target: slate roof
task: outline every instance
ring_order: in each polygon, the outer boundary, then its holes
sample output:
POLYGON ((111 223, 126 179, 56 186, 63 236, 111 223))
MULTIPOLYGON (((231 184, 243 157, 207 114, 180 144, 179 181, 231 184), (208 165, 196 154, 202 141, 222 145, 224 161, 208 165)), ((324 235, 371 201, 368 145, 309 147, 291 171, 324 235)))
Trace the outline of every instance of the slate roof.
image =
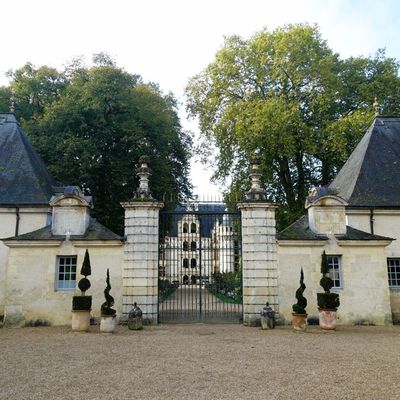
POLYGON ((0 204, 7 205, 15 204, 22 205, 48 205, 50 199, 53 194, 53 187, 57 184, 38 155, 19 125, 14 115, 10 113, 0 113, 0 204))
MULTIPOLYGON (((89 226, 84 235, 71 235, 70 240, 100 241, 118 240, 122 241, 124 238, 116 234, 101 224, 92 217, 90 220, 89 226)), ((65 235, 53 235, 51 231, 51 225, 46 226, 46 227, 27 233, 14 237, 7 238, 2 240, 21 241, 61 240, 65 240, 65 235)))
POLYGON ((329 187, 329 191, 344 199, 349 203, 349 207, 400 207, 400 117, 377 116, 372 124, 362 139, 329 187))
MULTIPOLYGON (((277 240, 309 240, 311 241, 316 240, 328 240, 328 236, 317 234, 312 232, 309 226, 308 215, 304 215, 288 227, 283 230, 277 234, 277 240)), ((347 226, 347 230, 345 235, 334 235, 339 240, 359 240, 363 241, 368 240, 376 240, 381 241, 394 240, 394 239, 382 236, 377 235, 373 235, 369 233, 347 226)))

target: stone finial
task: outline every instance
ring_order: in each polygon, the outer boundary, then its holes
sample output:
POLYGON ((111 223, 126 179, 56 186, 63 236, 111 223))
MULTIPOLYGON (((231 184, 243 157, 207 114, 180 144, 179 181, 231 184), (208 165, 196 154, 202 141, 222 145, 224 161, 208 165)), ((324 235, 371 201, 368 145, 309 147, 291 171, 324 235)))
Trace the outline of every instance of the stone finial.
POLYGON ((14 113, 15 111, 15 100, 13 91, 10 97, 10 105, 9 109, 10 113, 14 113))
POLYGON ((139 166, 137 174, 139 178, 139 187, 135 194, 135 199, 148 200, 153 200, 149 187, 149 176, 151 175, 150 170, 148 167, 149 159, 147 156, 141 156, 139 159, 139 166))
POLYGON ((251 187, 250 191, 246 195, 246 200, 255 201, 266 200, 266 195, 265 191, 261 188, 261 179, 262 175, 260 172, 260 164, 261 164, 260 160, 256 155, 251 161, 252 166, 250 175, 251 183, 251 187))

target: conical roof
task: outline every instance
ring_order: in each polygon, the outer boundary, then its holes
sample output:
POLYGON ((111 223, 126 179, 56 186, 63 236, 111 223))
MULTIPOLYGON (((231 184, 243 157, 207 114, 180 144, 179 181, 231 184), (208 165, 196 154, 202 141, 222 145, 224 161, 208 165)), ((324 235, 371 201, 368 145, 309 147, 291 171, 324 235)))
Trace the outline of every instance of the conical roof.
POLYGON ((368 207, 400 207, 400 117, 377 116, 362 139, 329 187, 329 191, 334 193, 348 202, 349 206, 368 207))
POLYGON ((9 113, 0 113, 0 204, 5 205, 11 204, 26 205, 47 205, 53 193, 53 188, 57 184, 38 155, 19 125, 14 115, 9 113))

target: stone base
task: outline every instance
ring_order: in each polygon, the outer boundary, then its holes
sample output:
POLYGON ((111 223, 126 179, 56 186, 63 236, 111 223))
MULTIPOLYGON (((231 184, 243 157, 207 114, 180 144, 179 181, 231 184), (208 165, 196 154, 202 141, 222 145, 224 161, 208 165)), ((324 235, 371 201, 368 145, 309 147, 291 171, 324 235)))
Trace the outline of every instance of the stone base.
POLYGON ((129 329, 132 330, 142 330, 143 328, 143 321, 141 317, 135 317, 133 318, 129 318, 127 324, 129 329))
POLYGON ((327 309, 319 308, 319 324, 321 329, 324 330, 336 330, 336 318, 337 320, 336 313, 337 309, 327 309))
POLYGON ((299 314, 293 313, 292 316, 292 325, 295 331, 305 331, 307 326, 307 314, 299 314))
POLYGON ((106 333, 112 333, 115 331, 116 323, 116 316, 114 315, 110 316, 101 316, 100 329, 101 332, 106 333))
POLYGON ((87 311, 88 310, 73 310, 72 313, 72 330, 75 331, 80 332, 84 332, 88 331, 90 324, 90 316, 91 310, 87 311))
POLYGON ((24 326, 25 322, 25 321, 22 310, 22 305, 5 305, 4 311, 4 315, 3 326, 6 327, 20 327, 24 326))

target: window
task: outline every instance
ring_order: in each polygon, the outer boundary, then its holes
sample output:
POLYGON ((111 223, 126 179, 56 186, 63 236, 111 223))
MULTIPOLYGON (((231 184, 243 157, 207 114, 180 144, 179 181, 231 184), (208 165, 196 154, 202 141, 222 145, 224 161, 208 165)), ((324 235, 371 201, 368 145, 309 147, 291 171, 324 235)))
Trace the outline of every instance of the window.
POLYGON ((183 268, 189 268, 189 260, 185 258, 184 260, 183 258, 183 268))
POLYGON ((188 251, 189 249, 189 245, 187 241, 184 241, 183 244, 183 251, 188 251))
POLYGON ((388 279, 389 287, 396 288, 400 288, 400 258, 388 258, 387 261, 388 275, 388 279))
POLYGON ((191 259, 191 268, 196 268, 197 264, 197 263, 196 259, 191 259))
POLYGON ((191 251, 196 251, 196 246, 197 248, 196 243, 197 242, 191 242, 191 246, 189 247, 191 247, 191 251))
POLYGON ((195 223, 191 223, 191 233, 196 233, 197 229, 196 225, 195 223))
POLYGON ((341 256, 329 256, 328 254, 327 258, 328 264, 330 271, 329 275, 332 280, 333 280, 334 284, 333 288, 342 288, 341 266, 341 256))
POLYGON ((185 223, 183 225, 183 233, 188 233, 188 225, 189 224, 185 223))
POLYGON ((77 256, 57 256, 57 273, 56 290, 74 290, 76 285, 76 276, 77 256))

